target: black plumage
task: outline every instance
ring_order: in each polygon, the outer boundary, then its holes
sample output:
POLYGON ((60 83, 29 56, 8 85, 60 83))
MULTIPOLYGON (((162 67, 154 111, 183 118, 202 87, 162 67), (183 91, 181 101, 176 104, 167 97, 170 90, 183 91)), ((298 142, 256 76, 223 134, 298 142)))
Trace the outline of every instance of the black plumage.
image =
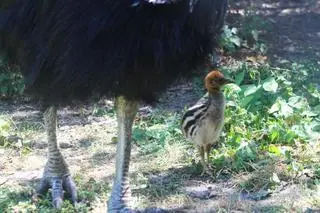
POLYGON ((188 75, 193 68, 204 62, 204 57, 211 52, 214 45, 215 37, 222 26, 226 1, 220 0, 199 0, 190 11, 190 0, 183 0, 159 3, 150 1, 114 0, 85 0, 81 1, 75 0, 25 0, 11 1, 15 2, 5 11, 10 12, 6 22, 2 24, 2 47, 6 49, 12 62, 20 65, 26 78, 27 87, 26 91, 41 97, 47 102, 64 102, 74 99, 85 99, 93 93, 114 96, 123 95, 128 98, 149 101, 154 99, 156 93, 162 91, 177 78, 188 75))

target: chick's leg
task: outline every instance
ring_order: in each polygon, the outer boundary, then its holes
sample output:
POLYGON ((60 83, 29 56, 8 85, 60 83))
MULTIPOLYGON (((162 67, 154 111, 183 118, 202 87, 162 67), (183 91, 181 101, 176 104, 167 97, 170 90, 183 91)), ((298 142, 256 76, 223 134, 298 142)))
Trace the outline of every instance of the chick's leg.
POLYGON ((208 165, 210 161, 210 153, 212 145, 210 144, 206 144, 204 147, 204 151, 206 156, 207 164, 208 165))
POLYGON ((204 175, 205 171, 206 173, 208 169, 207 164, 205 160, 205 155, 204 146, 199 146, 198 148, 201 160, 200 158, 200 160, 202 167, 202 171, 201 176, 204 175))

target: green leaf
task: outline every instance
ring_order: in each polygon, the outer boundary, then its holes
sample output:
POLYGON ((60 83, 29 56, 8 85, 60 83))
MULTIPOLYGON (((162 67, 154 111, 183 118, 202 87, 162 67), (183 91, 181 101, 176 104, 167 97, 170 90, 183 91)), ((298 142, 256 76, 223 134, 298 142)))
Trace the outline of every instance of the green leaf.
POLYGON ((237 34, 238 33, 238 29, 234 27, 231 29, 231 31, 233 34, 237 34))
POLYGON ((318 115, 320 115, 320 105, 318 105, 312 108, 312 112, 318 115))
POLYGON ((278 156, 281 155, 281 149, 273 144, 270 144, 268 148, 268 151, 271 153, 278 155, 278 156))
POLYGON ((307 110, 307 111, 302 112, 302 116, 314 117, 319 115, 311 110, 307 110))
POLYGON ((293 112, 293 110, 286 102, 282 100, 281 102, 280 100, 280 110, 279 114, 285 117, 286 117, 290 116, 293 112))
POLYGON ((254 95, 249 95, 251 96, 248 96, 242 99, 241 102, 241 106, 244 107, 248 106, 254 98, 254 95))
POLYGON ((309 138, 309 137, 304 126, 302 125, 293 125, 291 129, 292 129, 292 131, 300 137, 305 138, 309 138))
POLYGON ((272 129, 270 138, 272 142, 273 141, 274 141, 278 138, 279 138, 280 133, 279 132, 277 129, 272 129))
POLYGON ((278 101, 276 101, 271 107, 268 112, 271 114, 272 114, 279 111, 280 109, 280 105, 278 101))
POLYGON ((258 86, 258 87, 252 84, 253 85, 246 85, 242 87, 245 88, 244 93, 244 95, 245 97, 250 95, 253 94, 258 91, 258 88, 259 90, 261 86, 258 86))
POLYGON ((312 131, 316 132, 320 132, 320 124, 313 126, 312 131))
POLYGON ((133 132, 132 136, 134 140, 139 141, 145 140, 146 136, 146 131, 142 129, 138 128, 134 128, 133 131, 133 132))
POLYGON ((232 101, 227 101, 226 104, 226 106, 232 107, 236 107, 238 104, 236 102, 232 101))
POLYGON ((240 47, 241 43, 241 41, 239 37, 237 36, 232 36, 230 39, 231 42, 235 45, 239 47, 240 47))
POLYGON ((293 142, 295 137, 296 137, 296 134, 292 131, 291 130, 287 130, 287 133, 285 135, 285 141, 290 144, 291 143, 293 142))
POLYGON ((280 98, 271 106, 270 110, 269 108, 269 113, 273 114, 271 113, 279 112, 278 115, 286 117, 290 116, 293 112, 293 110, 286 101, 280 98))
POLYGON ((10 126, 9 122, 4 119, 0 118, 0 129, 8 129, 10 126))
POLYGON ((305 99, 300 96, 292 96, 294 97, 290 97, 288 101, 288 104, 292 107, 299 109, 301 109, 306 106, 307 103, 305 99))
POLYGON ((241 71, 243 72, 238 73, 235 78, 235 81, 237 85, 240 85, 241 84, 243 80, 245 75, 245 71, 241 71))
POLYGON ((269 78, 263 83, 263 87, 265 91, 272 92, 276 92, 278 87, 278 84, 272 76, 271 78, 269 78))
POLYGON ((234 92, 238 92, 242 90, 241 89, 237 84, 235 84, 231 83, 233 84, 228 84, 224 86, 225 88, 234 92))

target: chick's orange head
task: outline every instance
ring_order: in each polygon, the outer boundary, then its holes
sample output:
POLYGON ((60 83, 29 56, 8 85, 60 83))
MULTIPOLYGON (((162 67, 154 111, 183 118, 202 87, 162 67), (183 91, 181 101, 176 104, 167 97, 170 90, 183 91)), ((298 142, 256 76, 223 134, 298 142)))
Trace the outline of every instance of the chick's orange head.
POLYGON ((217 70, 212 70, 214 71, 209 72, 206 77, 205 80, 206 81, 211 81, 215 79, 219 79, 224 78, 224 76, 221 72, 217 70))
POLYGON ((206 89, 210 92, 213 92, 219 90, 220 86, 223 86, 220 83, 219 79, 224 79, 224 75, 220 72, 218 70, 214 70, 207 74, 207 76, 205 78, 205 85, 206 89))

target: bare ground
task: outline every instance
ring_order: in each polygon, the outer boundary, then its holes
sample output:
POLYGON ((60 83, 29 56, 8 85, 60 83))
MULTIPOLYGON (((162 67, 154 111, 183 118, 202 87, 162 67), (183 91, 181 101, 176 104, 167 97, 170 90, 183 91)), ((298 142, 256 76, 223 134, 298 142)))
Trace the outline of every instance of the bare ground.
MULTIPOLYGON (((319 206, 315 207, 307 200, 313 193, 304 188, 303 184, 287 183, 275 193, 268 195, 263 199, 256 201, 245 192, 240 192, 238 187, 241 180, 251 175, 244 174, 230 178, 221 178, 201 177, 195 172, 194 165, 185 160, 188 148, 181 145, 174 147, 165 147, 164 151, 156 156, 142 155, 138 153, 139 148, 134 144, 130 171, 131 175, 132 189, 136 205, 141 207, 154 206, 170 209, 174 212, 214 212, 218 209, 224 209, 230 212, 296 212, 300 210, 312 212, 320 212, 319 206)), ((94 104, 83 106, 74 106, 59 109, 59 130, 58 137, 65 157, 70 166, 72 174, 88 180, 92 178, 98 182, 111 186, 114 173, 115 151, 116 123, 114 116, 105 117, 93 116, 94 104)), ((233 0, 228 18, 229 22, 238 18, 244 9, 251 7, 255 8, 256 13, 272 23, 272 31, 265 36, 270 46, 268 57, 272 63, 280 63, 284 60, 290 61, 309 60, 319 60, 320 54, 320 1, 287 0, 259 1, 240 1, 233 0)), ((43 167, 46 161, 46 140, 39 105, 32 101, 23 101, 21 102, 0 102, 0 109, 2 114, 6 114, 13 119, 18 128, 34 129, 30 131, 25 131, 24 136, 31 145, 32 150, 29 154, 25 155, 18 151, 6 151, 0 152, 0 187, 34 187, 41 177, 43 167)), ((162 99, 158 107, 176 111, 182 110, 184 106, 191 104, 199 97, 191 91, 190 83, 184 83, 173 86, 162 99)), ((92 212, 105 212, 106 201, 102 199, 92 204, 92 212)), ((100 101, 97 106, 112 109, 112 101, 100 101)), ((145 115, 149 108, 141 108, 140 116, 145 115)), ((13 143, 19 143, 19 136, 12 139, 13 143)), ((267 167, 265 172, 270 172, 267 167)))

